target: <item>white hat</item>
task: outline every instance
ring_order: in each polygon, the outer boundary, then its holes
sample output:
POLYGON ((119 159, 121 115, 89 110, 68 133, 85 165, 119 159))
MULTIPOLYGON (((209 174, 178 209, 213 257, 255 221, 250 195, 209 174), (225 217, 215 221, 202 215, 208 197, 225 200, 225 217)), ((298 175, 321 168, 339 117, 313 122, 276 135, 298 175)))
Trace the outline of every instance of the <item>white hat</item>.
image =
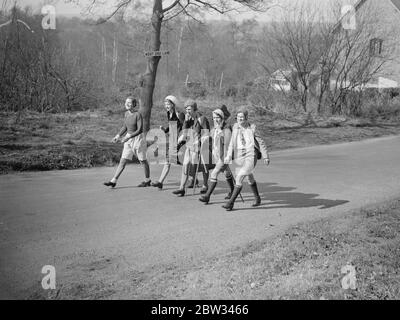
POLYGON ((168 96, 164 99, 167 100, 171 101, 174 105, 176 108, 178 105, 179 101, 175 96, 171 95, 168 96))
POLYGON ((225 117, 224 113, 221 109, 217 109, 213 111, 213 114, 215 114, 221 117, 221 119, 223 119, 224 121, 225 117))

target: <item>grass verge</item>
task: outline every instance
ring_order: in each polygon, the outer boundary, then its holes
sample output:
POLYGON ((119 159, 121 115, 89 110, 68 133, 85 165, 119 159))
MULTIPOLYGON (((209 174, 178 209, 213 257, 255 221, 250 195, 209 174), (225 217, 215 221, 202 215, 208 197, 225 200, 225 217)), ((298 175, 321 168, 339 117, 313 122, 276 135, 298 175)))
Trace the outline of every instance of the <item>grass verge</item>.
POLYGON ((80 278, 85 279, 83 283, 73 279, 66 283, 61 284, 62 288, 53 296, 43 296, 43 290, 30 294, 29 299, 204 299, 230 299, 252 299, 256 300, 277 299, 348 300, 381 299, 400 299, 400 198, 382 204, 354 211, 350 213, 301 224, 291 227, 283 233, 264 241, 254 242, 243 248, 238 248, 228 253, 204 261, 190 262, 186 264, 157 265, 150 269, 140 271, 130 268, 122 269, 115 273, 115 266, 110 266, 113 272, 103 271, 95 276, 93 272, 88 271, 80 278), (345 290, 342 286, 342 268, 348 264, 355 268, 356 290, 349 289, 345 290))
POLYGON ((135 292, 134 298, 181 299, 351 299, 400 299, 400 199, 374 207, 367 208, 339 217, 333 217, 313 222, 305 223, 292 227, 278 237, 261 242, 256 242, 229 254, 186 269, 173 268, 169 271, 155 273, 148 277, 135 292), (356 271, 356 289, 343 290, 341 282, 344 276, 341 272, 345 265, 353 265, 356 271))

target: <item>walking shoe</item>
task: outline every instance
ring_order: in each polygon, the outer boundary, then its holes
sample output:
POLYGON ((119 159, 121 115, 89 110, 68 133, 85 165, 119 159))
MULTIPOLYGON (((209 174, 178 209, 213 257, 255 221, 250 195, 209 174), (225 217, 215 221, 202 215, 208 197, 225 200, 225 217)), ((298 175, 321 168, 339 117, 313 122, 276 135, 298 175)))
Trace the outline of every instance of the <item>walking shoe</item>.
POLYGON ((106 182, 102 183, 106 186, 109 186, 113 188, 116 186, 116 183, 109 181, 110 182, 106 182))
POLYGON ((200 191, 201 194, 206 194, 208 190, 208 186, 203 186, 201 190, 200 191))
POLYGON ((251 190, 252 190, 255 197, 255 201, 252 205, 252 207, 257 207, 261 205, 261 198, 260 198, 257 186, 257 184, 255 181, 254 184, 250 185, 251 190))
POLYGON ((231 198, 232 194, 230 191, 225 198, 225 200, 229 200, 231 198))
POLYGON ((151 185, 151 180, 147 181, 148 182, 144 181, 136 187, 147 187, 151 185))
POLYGON ((204 204, 208 204, 210 199, 210 197, 215 188, 217 184, 217 182, 215 181, 211 181, 210 183, 210 187, 205 195, 200 197, 199 200, 200 201, 206 203, 204 204))
POLYGON ((172 193, 181 197, 183 197, 185 194, 185 190, 183 189, 179 189, 172 192, 172 193))
POLYGON ((157 182, 152 183, 151 186, 156 187, 157 187, 161 190, 163 187, 163 183, 157 181, 157 182))
POLYGON ((234 190, 230 199, 229 200, 226 204, 221 207, 225 208, 228 211, 232 211, 234 204, 234 203, 236 199, 240 193, 242 188, 242 186, 235 186, 234 190))

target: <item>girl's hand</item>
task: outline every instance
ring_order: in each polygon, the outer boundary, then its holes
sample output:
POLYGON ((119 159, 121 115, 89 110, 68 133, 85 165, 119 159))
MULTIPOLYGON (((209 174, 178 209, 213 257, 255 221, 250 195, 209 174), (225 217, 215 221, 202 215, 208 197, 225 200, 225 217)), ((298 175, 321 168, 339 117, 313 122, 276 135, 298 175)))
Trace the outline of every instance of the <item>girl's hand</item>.
POLYGON ((270 159, 268 158, 264 158, 263 161, 266 165, 269 165, 270 163, 270 159))
POLYGON ((121 136, 117 135, 110 141, 113 143, 117 143, 120 138, 120 137, 121 136))

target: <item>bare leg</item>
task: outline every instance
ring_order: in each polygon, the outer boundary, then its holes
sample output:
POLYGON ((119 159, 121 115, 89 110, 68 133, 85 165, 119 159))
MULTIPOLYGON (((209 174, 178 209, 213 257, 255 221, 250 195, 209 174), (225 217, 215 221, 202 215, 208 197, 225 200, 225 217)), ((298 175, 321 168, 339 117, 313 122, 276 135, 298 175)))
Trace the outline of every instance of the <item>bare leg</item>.
POLYGON ((171 165, 172 164, 165 164, 162 171, 160 178, 159 177, 159 182, 163 183, 170 171, 171 165))
POLYGON ((145 175, 145 179, 146 181, 150 180, 150 169, 149 164, 147 160, 142 160, 144 161, 140 161, 140 162, 144 168, 145 175))
POLYGON ((127 163, 127 159, 121 158, 115 174, 113 178, 112 177, 111 182, 116 182, 124 170, 127 163))
POLYGON ((188 174, 189 164, 187 164, 183 166, 181 178, 180 187, 179 189, 182 190, 185 188, 186 183, 188 179, 188 174))

